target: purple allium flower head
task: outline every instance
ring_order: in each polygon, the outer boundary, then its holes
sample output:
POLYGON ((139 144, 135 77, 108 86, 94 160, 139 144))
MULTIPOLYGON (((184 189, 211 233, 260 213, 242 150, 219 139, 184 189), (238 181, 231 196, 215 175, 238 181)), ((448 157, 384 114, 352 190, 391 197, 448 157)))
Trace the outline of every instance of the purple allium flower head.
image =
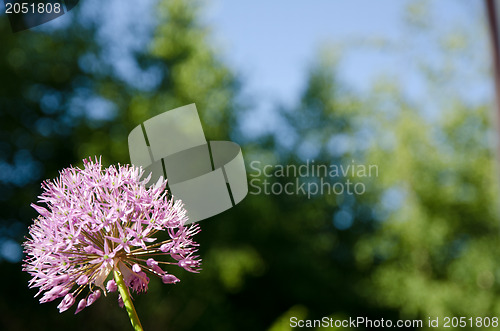
POLYGON ((24 243, 26 258, 22 269, 34 277, 29 281, 30 288, 39 287, 37 296, 43 293, 40 303, 49 302, 59 298, 63 298, 58 307, 61 313, 78 301, 77 313, 97 300, 101 294, 99 287, 104 293, 116 291, 116 284, 112 279, 104 285, 113 270, 118 270, 123 276, 125 284, 132 290, 139 293, 147 290, 150 276, 158 276, 165 283, 177 283, 179 279, 162 268, 169 265, 179 266, 190 272, 200 272, 201 259, 194 255, 198 245, 191 238, 201 230, 198 225, 186 226, 187 217, 181 201, 167 198, 166 181, 161 178, 156 184, 146 189, 150 177, 142 180, 143 169, 127 165, 102 169, 101 161, 96 158, 95 162, 90 159, 84 160, 84 169, 70 167, 61 171, 58 179, 42 183, 43 192, 38 203, 46 203, 46 207, 31 205, 40 215, 29 229, 29 239, 24 243), (163 233, 168 239, 160 241, 156 238, 163 233), (76 298, 81 295, 85 295, 80 299, 76 298))

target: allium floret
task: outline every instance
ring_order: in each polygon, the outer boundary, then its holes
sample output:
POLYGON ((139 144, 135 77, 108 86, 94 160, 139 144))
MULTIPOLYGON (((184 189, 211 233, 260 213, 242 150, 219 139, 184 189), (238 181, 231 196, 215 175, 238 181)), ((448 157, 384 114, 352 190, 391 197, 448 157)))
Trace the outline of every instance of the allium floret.
MULTIPOLYGON (((101 296, 101 289, 104 294, 117 291, 117 285, 110 275, 114 270, 120 272, 127 287, 137 293, 146 292, 150 280, 148 276, 158 276, 166 284, 176 283, 180 279, 164 270, 169 265, 177 265, 191 272, 199 272, 201 261, 195 254, 198 244, 191 238, 201 230, 198 225, 185 225, 187 216, 181 201, 175 201, 167 196, 166 181, 162 177, 151 188, 146 186, 151 176, 141 180, 144 172, 141 168, 127 165, 103 169, 100 159, 84 160, 84 169, 70 167, 62 170, 56 180, 42 182, 43 193, 39 197, 39 203, 46 204, 46 208, 32 204, 33 208, 40 214, 29 229, 29 236, 24 244, 26 257, 23 269, 33 276, 29 283, 30 288, 40 288, 35 297, 41 294, 40 303, 49 302, 59 298, 63 298, 58 307, 61 313, 77 302, 76 314, 89 306, 101 296), (163 232, 167 240, 157 242, 157 236, 163 232), (79 300, 76 298, 85 292, 85 296, 79 300)), ((119 296, 119 304, 123 302, 119 296)))

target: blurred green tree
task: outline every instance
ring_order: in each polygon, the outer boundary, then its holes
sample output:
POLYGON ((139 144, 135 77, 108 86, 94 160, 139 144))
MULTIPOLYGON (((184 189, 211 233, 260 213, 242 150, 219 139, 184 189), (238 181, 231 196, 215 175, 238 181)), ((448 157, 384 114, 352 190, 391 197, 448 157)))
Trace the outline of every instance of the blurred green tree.
POLYGON ((412 318, 442 317, 449 316, 462 316, 466 317, 497 316, 499 307, 496 295, 498 288, 498 271, 497 262, 499 234, 498 213, 498 170, 493 141, 497 135, 491 123, 491 107, 459 105, 458 98, 454 98, 455 105, 440 122, 424 120, 409 104, 401 103, 399 113, 388 121, 380 120, 384 132, 393 135, 392 144, 386 148, 374 147, 370 152, 372 162, 379 164, 382 171, 379 179, 382 192, 377 210, 383 216, 379 228, 374 234, 361 237, 356 247, 356 259, 360 267, 370 269, 370 276, 362 288, 367 300, 374 304, 397 309, 401 317, 412 318))
MULTIPOLYGON (((4 291, 0 303, 0 326, 5 330, 39 329, 76 329, 89 327, 79 322, 91 318, 97 329, 110 330, 121 330, 129 328, 125 313, 114 302, 98 302, 95 308, 76 316, 57 313, 54 304, 40 305, 27 288, 28 275, 21 272, 19 263, 20 253, 18 244, 35 214, 29 205, 40 192, 40 181, 45 178, 55 178, 58 170, 71 164, 81 165, 81 158, 102 154, 104 164, 129 162, 127 143, 128 132, 139 123, 164 111, 193 102, 197 104, 207 137, 214 139, 226 138, 235 115, 235 96, 239 87, 235 77, 218 59, 214 48, 209 46, 206 28, 198 23, 198 1, 159 1, 157 5, 157 27, 147 49, 133 54, 140 70, 154 72, 159 79, 157 84, 132 84, 118 74, 112 60, 106 57, 106 41, 102 39, 104 25, 83 10, 92 1, 82 1, 72 13, 71 23, 62 26, 39 28, 35 31, 11 34, 5 15, 0 16, 0 33, 2 39, 0 70, 0 158, 2 193, 0 198, 1 216, 0 240, 4 255, 10 262, 2 260, 2 280, 7 284, 17 284, 4 291)), ((149 329, 164 328, 164 320, 171 322, 182 307, 166 311, 159 303, 165 298, 159 293, 144 301, 145 317, 157 318, 144 323, 149 329)), ((176 324, 192 323, 190 318, 182 318, 182 314, 176 324)), ((153 289, 161 284, 151 284, 153 289)), ((171 291, 166 285, 164 291, 171 291)))
MULTIPOLYGON (((438 56, 432 59, 417 52, 406 57, 406 61, 416 63, 423 78, 427 100, 410 100, 397 82, 386 80, 379 82, 367 100, 371 107, 377 140, 366 153, 369 162, 379 164, 381 170, 377 185, 380 192, 374 210, 379 220, 376 231, 359 237, 355 251, 358 266, 371 276, 360 283, 360 291, 370 305, 397 310, 399 318, 439 318, 442 329, 445 317, 461 316, 469 318, 498 316, 498 237, 499 233, 498 156, 495 152, 498 145, 498 134, 494 118, 491 96, 471 100, 464 89, 478 89, 486 80, 489 63, 487 52, 478 52, 478 48, 487 50, 484 27, 474 20, 455 22, 450 30, 422 18, 432 16, 432 8, 427 1, 416 1, 409 6, 410 36, 420 33, 418 38, 407 38, 407 49, 437 48, 438 56), (425 27, 418 23, 426 21, 425 27)), ((481 325, 472 324, 472 328, 480 329, 481 325)))

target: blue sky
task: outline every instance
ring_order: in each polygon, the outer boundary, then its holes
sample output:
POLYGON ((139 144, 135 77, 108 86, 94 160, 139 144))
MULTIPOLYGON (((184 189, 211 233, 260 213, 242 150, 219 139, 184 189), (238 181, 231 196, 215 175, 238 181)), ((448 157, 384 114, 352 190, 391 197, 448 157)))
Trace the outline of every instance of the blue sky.
MULTIPOLYGON (((395 41, 403 37, 405 9, 413 2, 429 3, 432 16, 428 18, 439 21, 440 28, 462 21, 464 26, 477 23, 478 16, 482 15, 482 2, 472 4, 455 0, 425 1, 387 0, 376 1, 362 0, 341 1, 337 0, 291 1, 282 0, 266 1, 261 0, 249 1, 212 0, 207 2, 205 19, 212 28, 216 41, 224 47, 224 56, 235 68, 244 72, 252 89, 271 90, 286 98, 293 96, 300 87, 307 65, 313 61, 319 48, 324 44, 345 45, 357 41, 383 39, 395 41)), ((368 53, 356 60, 356 65, 348 65, 345 71, 346 77, 359 87, 366 87, 367 79, 387 69, 379 66, 381 59, 368 53)))
MULTIPOLYGON (((245 91, 253 98, 256 113, 269 113, 276 103, 291 104, 297 101, 304 84, 308 67, 315 62, 322 46, 332 48, 340 55, 339 70, 342 80, 354 89, 363 92, 368 91, 376 80, 382 77, 389 77, 398 82, 404 92, 410 97, 423 103, 428 112, 436 111, 439 105, 428 92, 417 69, 419 60, 438 63, 446 61, 440 53, 438 42, 440 37, 456 32, 469 36, 466 51, 474 53, 468 58, 462 59, 456 56, 457 73, 456 78, 467 82, 463 88, 463 95, 472 100, 483 100, 491 94, 492 83, 486 73, 489 63, 487 31, 482 23, 484 12, 483 3, 460 0, 420 1, 404 0, 383 0, 379 1, 361 0, 342 1, 338 0, 288 1, 283 0, 265 1, 261 0, 247 1, 213 0, 207 2, 205 20, 212 29, 214 42, 221 47, 223 57, 244 79, 245 91), (428 9, 427 14, 423 15, 423 23, 428 29, 412 30, 405 20, 410 6, 415 11, 428 9), (375 44, 385 43, 389 50, 381 51, 375 44)), ((262 130, 262 123, 248 123, 248 131, 262 130)), ((271 129, 276 124, 269 120, 267 129, 271 129)))
MULTIPOLYGON (((238 70, 243 72, 251 90, 258 93, 274 95, 285 100, 293 99, 302 87, 304 74, 309 64, 313 61, 321 45, 330 44, 338 44, 365 37, 375 37, 396 38, 404 1, 287 1, 283 0, 267 1, 239 1, 215 0, 208 6, 207 21, 213 27, 216 40, 223 45, 225 58, 238 70)), ((363 84, 365 75, 362 69, 375 63, 368 58, 368 63, 361 64, 349 74, 356 84, 363 84)))
MULTIPOLYGON (((464 81, 461 94, 473 100, 482 100, 491 93, 492 82, 488 78, 489 55, 487 31, 482 23, 484 12, 483 1, 451 0, 312 0, 277 0, 269 1, 199 0, 203 4, 202 19, 211 30, 211 42, 224 60, 242 79, 245 94, 252 100, 251 106, 257 114, 270 114, 277 104, 291 105, 297 101, 304 86, 308 67, 316 62, 321 48, 333 49, 339 59, 338 68, 341 80, 354 89, 363 93, 369 91, 375 81, 383 77, 397 83, 408 96, 424 104, 420 107, 432 112, 441 106, 427 90, 418 67, 421 61, 441 66, 450 59, 444 59, 439 48, 440 38, 451 33, 459 32, 469 38, 462 54, 458 52, 452 62, 457 67, 456 82, 464 81), (420 24, 428 27, 412 29, 405 18, 410 7, 416 12, 422 12, 420 24)), ((139 84, 153 86, 159 81, 154 72, 140 72, 129 49, 141 49, 147 46, 154 24, 155 0, 144 0, 138 3, 120 0, 109 0, 104 4, 98 0, 81 1, 84 16, 102 25, 99 35, 100 40, 106 45, 106 59, 115 66, 117 75, 134 85, 139 84)), ((249 132, 270 129, 276 124, 271 120, 264 124, 245 120, 249 132)), ((71 15, 66 15, 40 28, 71 24, 71 15)))

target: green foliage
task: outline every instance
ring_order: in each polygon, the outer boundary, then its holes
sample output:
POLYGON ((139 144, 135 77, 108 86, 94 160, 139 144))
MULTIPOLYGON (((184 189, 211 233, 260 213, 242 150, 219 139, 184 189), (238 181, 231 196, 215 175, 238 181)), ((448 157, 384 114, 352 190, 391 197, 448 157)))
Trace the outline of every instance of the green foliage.
MULTIPOLYGON (((357 245, 356 256, 359 266, 370 269, 371 278, 365 281, 363 290, 367 298, 377 304, 398 309, 401 316, 408 318, 424 318, 428 316, 495 316, 497 312, 496 293, 498 286, 495 280, 497 272, 496 261, 498 253, 498 211, 495 206, 498 202, 496 164, 491 142, 492 130, 487 107, 467 108, 458 108, 442 122, 426 122, 413 111, 407 109, 391 120, 390 126, 383 129, 394 134, 394 146, 387 150, 376 149, 370 154, 374 162, 381 165, 381 179, 387 190, 396 188, 404 198, 400 206, 385 219, 376 233, 360 240, 357 245)), ((409 106, 401 105, 403 109, 409 106)))
MULTIPOLYGON (((443 109, 441 117, 422 113, 420 103, 410 102, 394 81, 381 78, 367 96, 350 90, 337 74, 338 58, 322 52, 307 74, 307 83, 297 106, 278 108, 283 123, 271 134, 251 140, 242 139, 236 124, 244 108, 238 103, 239 81, 218 57, 216 48, 211 46, 209 29, 201 24, 198 1, 162 0, 157 3, 157 24, 148 47, 134 55, 141 70, 153 70, 161 76, 158 84, 150 88, 134 87, 118 78, 102 54, 105 45, 95 42, 99 27, 87 24, 75 7, 75 22, 70 28, 11 34, 5 17, 0 15, 0 78, 0 167, 15 170, 0 172, 1 241, 11 239, 20 242, 34 213, 28 205, 36 199, 41 179, 55 177, 59 169, 90 155, 103 155, 105 163, 128 163, 127 135, 139 123, 169 109, 195 102, 208 140, 239 137, 249 172, 251 161, 298 166, 313 159, 317 165, 377 164, 377 177, 351 176, 327 179, 331 184, 348 179, 366 184, 366 194, 354 196, 348 194, 300 195, 250 195, 235 208, 201 223, 203 231, 197 237, 205 269, 198 275, 180 273, 181 284, 167 287, 154 278, 147 294, 134 297, 137 311, 146 330, 290 330, 289 318, 318 319, 328 315, 335 319, 364 316, 374 319, 423 318, 430 316, 498 316, 500 306, 495 298, 498 292, 498 173, 492 139, 495 135, 486 104, 463 100, 455 86, 458 65, 447 60, 434 65, 418 63, 427 85, 443 109), (116 112, 100 120, 84 109, 93 97, 110 103, 116 112), (341 228, 334 224, 340 212, 352 218, 352 225, 341 228)), ((2 282, 7 285, 0 301, 0 328, 7 330, 37 330, 70 329, 123 330, 129 327, 125 312, 118 307, 113 296, 103 299, 76 316, 57 313, 54 303, 39 305, 26 285, 29 277, 20 271, 20 265, 2 261, 2 282)), ((437 39, 448 59, 471 47, 466 39, 457 34, 437 39)), ((409 7, 413 28, 428 29, 426 2, 409 7)), ((285 184, 295 178, 255 177, 250 173, 249 179, 267 179, 272 183, 285 184)), ((320 179, 315 176, 300 180, 314 182, 320 179)))

